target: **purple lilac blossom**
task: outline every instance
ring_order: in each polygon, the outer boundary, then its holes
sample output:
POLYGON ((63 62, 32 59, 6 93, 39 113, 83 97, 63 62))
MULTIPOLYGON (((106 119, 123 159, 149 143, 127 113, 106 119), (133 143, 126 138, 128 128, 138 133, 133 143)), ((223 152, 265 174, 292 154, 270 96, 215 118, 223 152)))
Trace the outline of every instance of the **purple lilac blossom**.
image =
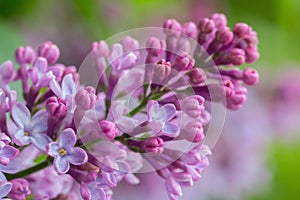
POLYGON ((75 165, 79 165, 83 164, 88 161, 87 160, 87 156, 86 152, 82 149, 74 146, 76 142, 76 137, 75 132, 71 129, 65 129, 59 136, 57 140, 57 142, 52 142, 48 144, 47 145, 47 153, 51 156, 55 158, 54 161, 54 167, 57 172, 62 174, 66 173, 69 169, 71 164, 75 165))
POLYGON ((16 103, 12 109, 11 113, 12 117, 18 128, 17 129, 14 134, 16 140, 15 142, 19 145, 27 145, 31 143, 33 143, 39 150, 44 151, 46 150, 46 145, 51 142, 51 138, 49 137, 45 134, 47 130, 47 121, 48 115, 46 111, 42 110, 38 112, 31 118, 30 113, 28 109, 25 105, 20 103, 16 103))
POLYGON ((134 185, 141 184, 137 173, 153 171, 161 178, 169 199, 174 200, 181 198, 185 187, 191 187, 201 178, 203 170, 208 167, 211 151, 205 143, 211 119, 212 103, 220 103, 228 109, 235 110, 240 109, 246 100, 248 92, 245 85, 251 86, 258 83, 259 77, 258 72, 251 68, 239 69, 238 65, 255 62, 259 56, 257 49, 258 42, 257 35, 249 25, 237 23, 232 31, 228 26, 225 14, 214 14, 207 18, 201 19, 199 23, 187 22, 182 25, 174 19, 166 20, 161 31, 163 38, 156 36, 143 41, 127 36, 110 46, 105 41, 93 42, 91 49, 92 64, 89 68, 95 67, 99 82, 95 85, 84 85, 75 66, 66 66, 57 62, 60 55, 59 47, 50 41, 43 43, 36 52, 29 46, 18 48, 15 53, 15 59, 20 69, 14 70, 12 62, 8 61, 0 65, 0 173, 7 173, 7 178, 1 177, 1 194, 4 198, 8 192, 12 199, 24 199, 32 192, 33 197, 39 199, 45 198, 68 199, 80 198, 109 200, 113 198, 113 191, 122 180, 134 185), (21 81, 23 92, 17 96, 22 100, 18 101, 16 92, 10 90, 10 82, 21 81), (72 187, 62 191, 56 188, 68 182, 72 187), (39 176, 45 177, 39 181, 39 176))

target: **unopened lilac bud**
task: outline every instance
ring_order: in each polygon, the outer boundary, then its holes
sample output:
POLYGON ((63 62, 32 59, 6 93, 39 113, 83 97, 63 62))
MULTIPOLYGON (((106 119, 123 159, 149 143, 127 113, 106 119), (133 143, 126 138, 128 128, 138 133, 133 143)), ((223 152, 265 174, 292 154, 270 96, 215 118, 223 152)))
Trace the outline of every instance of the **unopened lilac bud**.
POLYGON ((233 38, 233 34, 230 29, 229 27, 224 27, 220 29, 216 32, 216 38, 215 36, 216 41, 217 41, 222 44, 225 45, 229 44, 232 40, 233 38))
POLYGON ((99 124, 103 134, 105 135, 107 139, 112 140, 117 136, 118 136, 119 133, 118 128, 117 128, 115 123, 105 120, 103 120, 99 122, 99 124))
POLYGON ((144 151, 145 150, 148 153, 161 154, 163 152, 164 148, 164 142, 162 138, 158 137, 152 137, 150 138, 149 138, 143 141, 142 147, 144 151))
POLYGON ((176 56, 175 61, 173 67, 175 69, 178 71, 184 71, 190 69, 195 65, 195 61, 193 57, 191 57, 188 53, 184 52, 176 56))
POLYGON ((43 43, 38 49, 38 56, 43 57, 47 59, 49 65, 54 64, 58 59, 60 55, 60 52, 58 46, 54 44, 50 41, 43 43))
POLYGON ((97 97, 95 93, 97 93, 96 92, 95 88, 89 86, 82 89, 80 89, 77 93, 75 97, 75 101, 76 105, 80 107, 84 110, 88 110, 92 108, 95 105, 97 97))
POLYGON ((35 53, 32 47, 30 46, 22 47, 22 46, 18 48, 15 53, 15 58, 17 63, 21 65, 22 64, 30 64, 34 61, 35 57, 35 53))
POLYGON ((257 49, 258 41, 257 33, 254 31, 251 32, 251 33, 244 38, 247 43, 249 49, 257 49))
POLYGON ((194 120, 186 125, 181 131, 180 137, 187 140, 191 142, 199 142, 203 141, 204 137, 205 137, 202 123, 200 122, 202 121, 194 120))
POLYGON ((241 49, 235 48, 233 49, 228 53, 227 58, 229 63, 235 65, 241 65, 245 63, 245 51, 241 49))
POLYGON ((258 83, 259 79, 259 75, 257 71, 252 68, 245 68, 243 72, 243 80, 245 84, 250 85, 254 85, 258 83))
POLYGON ((159 61, 154 65, 154 72, 155 76, 162 80, 163 79, 169 76, 171 72, 171 66, 170 62, 168 62, 163 59, 159 61))
POLYGON ((234 89, 234 93, 228 98, 226 100, 226 107, 233 110, 236 110, 240 108, 246 100, 247 94, 248 93, 246 88, 242 86, 236 86, 234 89))
POLYGON ((12 61, 9 60, 5 62, 0 65, 0 74, 2 81, 6 82, 8 85, 9 83, 14 77, 14 66, 12 62, 12 61))
POLYGON ((183 100, 181 104, 181 110, 191 117, 194 118, 195 118, 199 117, 204 109, 204 103, 205 99, 202 97, 198 95, 191 95, 193 96, 189 96, 184 99, 183 100))
POLYGON ((21 178, 17 178, 10 181, 13 185, 11 190, 8 195, 11 198, 15 200, 23 200, 31 194, 31 192, 29 188, 29 182, 25 179, 21 178))
POLYGON ((221 85, 223 92, 227 98, 228 97, 231 96, 233 93, 234 86, 232 82, 228 79, 229 80, 223 80, 221 84, 221 85))
POLYGON ((166 48, 166 44, 164 40, 161 40, 155 37, 150 37, 147 41, 146 45, 146 49, 148 53, 149 54, 153 56, 158 56, 162 54, 165 50, 166 48))
POLYGON ((171 196, 169 195, 173 196, 177 196, 174 198, 169 198, 173 200, 178 199, 179 196, 182 196, 182 190, 180 184, 176 181, 175 181, 173 177, 169 177, 166 181, 165 184, 169 197, 171 196))
POLYGON ((126 52, 136 50, 140 49, 139 48, 139 44, 138 40, 135 39, 129 36, 127 36, 123 38, 120 42, 123 47, 123 51, 126 52))
POLYGON ((79 80, 79 74, 77 72, 77 68, 74 66, 69 66, 67 67, 66 67, 64 71, 63 76, 62 78, 69 74, 72 74, 73 79, 76 84, 79 80))
POLYGON ((67 109, 66 106, 66 101, 63 99, 55 97, 51 97, 46 100, 46 110, 52 118, 60 118, 65 116, 66 114, 67 109))
POLYGON ((109 48, 106 42, 102 40, 98 41, 100 42, 93 42, 91 46, 91 50, 94 55, 101 57, 107 57, 109 53, 109 48))
POLYGON ((164 31, 167 36, 172 36, 179 37, 181 33, 182 28, 180 23, 178 22, 174 19, 168 19, 168 21, 167 19, 163 25, 164 31))
POLYGON ((197 35, 197 25, 193 22, 186 22, 188 23, 184 23, 182 27, 182 34, 194 39, 197 35))
POLYGON ((246 49, 245 54, 246 52, 246 62, 248 63, 252 63, 256 61, 259 57, 260 55, 257 49, 256 48, 252 48, 250 49, 246 49))
POLYGON ((235 24, 233 32, 234 32, 235 36, 237 36, 239 38, 243 38, 247 35, 251 33, 252 29, 250 26, 244 23, 238 23, 236 24, 235 24))
POLYGON ((212 15, 211 14, 210 19, 214 21, 216 28, 219 29, 225 27, 227 24, 227 19, 225 15, 221 13, 216 13, 212 15))
POLYGON ((215 29, 215 25, 214 21, 211 20, 207 18, 205 18, 201 20, 198 24, 198 28, 200 32, 206 34, 210 33, 215 29))
POLYGON ((199 68, 192 68, 188 73, 189 79, 190 77, 190 82, 193 84, 199 84, 205 82, 206 78, 206 74, 203 69, 199 68))

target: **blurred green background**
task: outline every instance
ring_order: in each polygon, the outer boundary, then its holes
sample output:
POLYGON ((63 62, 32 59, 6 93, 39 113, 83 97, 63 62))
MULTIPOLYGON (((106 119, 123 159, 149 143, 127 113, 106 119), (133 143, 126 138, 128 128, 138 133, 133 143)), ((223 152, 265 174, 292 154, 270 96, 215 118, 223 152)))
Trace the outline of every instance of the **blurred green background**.
MULTIPOLYGON (((175 18, 182 22, 199 19, 215 12, 221 12, 226 14, 231 27, 237 22, 245 22, 251 25, 258 33, 260 43, 259 46, 261 58, 254 66, 262 75, 261 86, 264 94, 272 91, 267 88, 273 84, 269 81, 274 76, 279 76, 281 72, 286 71, 289 66, 300 67, 300 0, 254 0, 250 1, 236 0, 184 0, 180 1, 172 0, 152 0, 148 1, 138 0, 118 0, 114 1, 88 0, 46 0, 42 1, 34 0, 0 0, 0 61, 13 58, 14 50, 20 45, 30 44, 35 47, 45 40, 51 40, 60 45, 62 56, 61 61, 67 64, 79 65, 87 52, 92 41, 106 38, 121 31, 144 26, 160 26, 166 18, 175 18)), ((300 175, 299 171, 300 159, 300 131, 296 132, 290 142, 275 135, 268 148, 268 164, 273 176, 271 185, 254 194, 249 194, 245 199, 265 200, 294 199, 299 199, 300 175)))

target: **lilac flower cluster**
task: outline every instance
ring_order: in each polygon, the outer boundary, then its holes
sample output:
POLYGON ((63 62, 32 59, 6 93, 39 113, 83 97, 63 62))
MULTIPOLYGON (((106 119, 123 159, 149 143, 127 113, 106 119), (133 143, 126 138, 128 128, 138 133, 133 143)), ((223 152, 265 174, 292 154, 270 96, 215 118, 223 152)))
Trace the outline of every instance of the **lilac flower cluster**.
POLYGON ((163 26, 164 38, 150 37, 146 42, 144 47, 135 39, 128 36, 109 47, 105 41, 93 42, 90 56, 93 61, 90 67, 96 70, 98 79, 96 86, 84 86, 75 66, 66 66, 57 62, 60 52, 59 47, 51 42, 44 42, 36 52, 29 46, 17 48, 14 59, 20 67, 15 71, 13 62, 8 61, 0 65, 0 127, 1 131, 0 144, 0 196, 15 199, 24 199, 31 195, 36 199, 81 199, 112 199, 113 189, 123 179, 133 184, 139 184, 139 179, 134 175, 148 168, 155 171, 164 179, 169 199, 175 200, 182 196, 182 186, 191 186, 201 178, 201 173, 209 164, 207 156, 211 154, 209 147, 205 145, 204 141, 210 121, 211 102, 221 102, 229 109, 239 109, 246 100, 247 90, 243 84, 252 85, 258 83, 258 73, 252 68, 241 69, 234 67, 246 63, 252 63, 258 58, 256 33, 246 24, 238 23, 231 32, 223 14, 216 14, 201 20, 198 25, 190 21, 182 25, 173 19, 166 21, 163 26), (23 94, 18 94, 10 88, 10 82, 21 81, 23 94), (60 191, 57 184, 67 182, 73 187, 60 191), (173 148, 171 145, 178 142, 188 143, 186 148, 173 148))

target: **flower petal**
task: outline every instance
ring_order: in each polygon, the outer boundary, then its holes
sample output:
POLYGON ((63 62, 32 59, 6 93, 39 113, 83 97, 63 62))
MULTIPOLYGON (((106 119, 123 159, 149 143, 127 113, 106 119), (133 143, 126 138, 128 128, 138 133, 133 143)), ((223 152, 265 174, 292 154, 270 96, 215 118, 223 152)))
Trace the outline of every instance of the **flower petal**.
POLYGON ((174 137, 178 136, 179 132, 179 130, 177 126, 171 123, 166 123, 163 128, 161 133, 159 134, 161 135, 165 135, 170 137, 174 137))
POLYGON ((61 147, 55 142, 53 142, 49 143, 46 147, 46 148, 48 155, 52 156, 53 157, 59 156, 60 155, 58 151, 61 147))
POLYGON ((70 74, 66 75, 63 79, 62 84, 62 92, 64 97, 66 97, 68 95, 72 95, 76 93, 76 88, 73 78, 72 74, 70 74))
POLYGON ((11 191, 12 187, 13 184, 9 182, 5 181, 4 181, 0 183, 0 198, 2 198, 8 195, 9 192, 11 191))
POLYGON ((3 157, 7 158, 12 159, 18 155, 19 151, 19 150, 9 145, 7 145, 2 149, 0 151, 0 156, 3 157))
POLYGON ((58 82, 54 79, 52 79, 49 84, 49 86, 53 93, 60 98, 63 98, 62 90, 58 82))
POLYGON ((86 162, 87 162, 88 156, 87 158, 87 154, 83 149, 76 147, 77 148, 73 148, 69 155, 67 156, 66 157, 68 161, 72 164, 76 165, 80 165, 86 162))
POLYGON ((44 74, 46 72, 48 65, 48 63, 46 59, 42 57, 38 57, 33 66, 35 68, 36 68, 39 73, 44 74))
POLYGON ((166 119, 164 120, 168 121, 172 119, 176 113, 176 109, 174 105, 175 104, 167 104, 163 106, 159 109, 161 109, 165 111, 166 113, 166 119))
POLYGON ((13 107, 11 112, 12 116, 12 117, 14 121, 17 125, 18 127, 23 128, 29 123, 30 119, 30 113, 28 109, 25 105, 20 103, 16 103, 13 107))
POLYGON ((53 141, 51 139, 48 135, 44 134, 40 134, 38 133, 36 134, 32 134, 30 137, 31 140, 35 147, 39 149, 40 150, 45 152, 46 150, 46 146, 53 141))
POLYGON ((31 129, 32 127, 32 133, 44 133, 46 132, 48 127, 47 124, 48 118, 48 114, 46 110, 42 110, 38 112, 37 112, 33 117, 30 123, 31 129))
POLYGON ((76 135, 73 129, 69 128, 66 129, 59 135, 58 140, 58 145, 65 148, 69 148, 74 146, 76 142, 76 135))
POLYGON ((70 165, 66 158, 64 157, 59 156, 55 158, 54 161, 54 167, 57 172, 61 174, 64 174, 68 172, 70 167, 70 165))
POLYGON ((19 128, 15 131, 14 135, 16 139, 20 142, 20 145, 26 145, 30 144, 30 137, 24 134, 24 129, 20 128, 19 128))
POLYGON ((147 113, 149 120, 152 120, 153 116, 156 116, 156 114, 159 110, 159 105, 157 101, 151 100, 147 103, 146 110, 147 108, 147 113))
POLYGON ((132 132, 137 125, 138 125, 138 121, 128 117, 123 116, 121 117, 117 120, 115 122, 118 128, 122 131, 128 133, 132 132))

